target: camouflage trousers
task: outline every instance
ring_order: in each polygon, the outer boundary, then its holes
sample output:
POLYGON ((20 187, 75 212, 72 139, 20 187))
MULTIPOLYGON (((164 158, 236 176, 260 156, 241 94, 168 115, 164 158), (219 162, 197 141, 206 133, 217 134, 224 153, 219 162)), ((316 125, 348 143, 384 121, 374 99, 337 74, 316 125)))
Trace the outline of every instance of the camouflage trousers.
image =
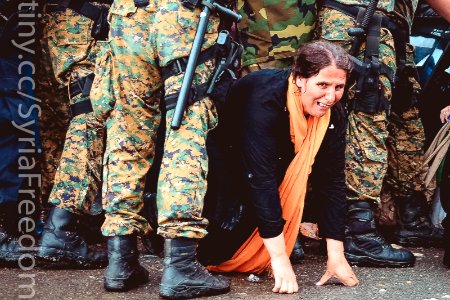
MULTIPOLYGON (((49 203, 76 214, 99 214, 101 210, 101 198, 97 196, 99 190, 101 178, 101 166, 103 150, 103 137, 104 133, 103 124, 97 120, 92 112, 79 115, 71 119, 65 138, 64 146, 56 173, 53 188, 49 197, 49 203)), ((93 21, 86 17, 81 15, 70 9, 59 11, 53 11, 45 13, 43 18, 45 23, 43 37, 50 56, 52 70, 58 83, 66 89, 65 102, 70 105, 84 101, 90 101, 89 97, 79 94, 71 97, 68 86, 75 81, 94 72, 94 65, 99 46, 91 36, 93 21)), ((54 101, 61 100, 55 97, 54 101)))
MULTIPOLYGON (((191 11, 183 7, 177 0, 151 1, 147 7, 136 9, 133 0, 124 0, 113 4, 110 11, 109 21, 111 26, 109 46, 109 50, 102 59, 101 66, 97 72, 91 97, 100 100, 101 105, 95 106, 94 110, 100 120, 106 120, 107 134, 104 162, 103 191, 103 201, 106 218, 101 230, 105 236, 147 234, 151 229, 147 221, 140 213, 143 206, 142 197, 147 173, 153 162, 157 129, 160 124, 161 116, 159 107, 164 95, 174 94, 180 89, 183 73, 164 79, 162 77, 162 68, 175 59, 188 56, 193 40, 200 10, 191 11), (108 99, 109 95, 114 95, 109 102, 100 99, 108 99)), ((158 194, 159 233, 165 236, 176 236, 199 237, 204 234, 207 221, 201 218, 202 205, 207 166, 204 144, 206 133, 215 123, 215 107, 209 99, 202 99, 186 109, 181 128, 177 131, 167 130, 158 194)), ((194 78, 194 84, 206 83, 215 65, 209 61, 197 67, 194 78)), ((207 30, 202 50, 212 47, 217 36, 218 20, 212 17, 207 30)), ((169 112, 167 116, 169 129, 173 112, 169 112)))
MULTIPOLYGON (((392 102, 395 107, 400 107, 400 111, 392 111, 389 117, 389 127, 388 125, 389 136, 387 142, 389 156, 388 157, 388 171, 385 179, 385 183, 392 192, 393 198, 410 196, 414 192, 421 192, 425 189, 423 179, 427 170, 423 165, 424 159, 425 132, 416 103, 418 102, 418 96, 422 90, 417 77, 413 75, 417 72, 410 72, 413 74, 407 76, 408 88, 404 89, 398 88, 397 93, 392 102)), ((412 70, 416 70, 415 59, 415 48, 411 45, 407 43, 406 54, 406 67, 412 70)))
MULTIPOLYGON (((362 200, 379 202, 382 183, 387 170, 387 156, 386 139, 388 135, 387 126, 388 121, 386 111, 370 114, 357 111, 350 111, 346 136, 347 141, 346 154, 346 174, 347 196, 348 200, 362 200)), ((343 28, 348 28, 355 27, 355 22, 353 18, 336 10, 324 7, 319 13, 319 25, 317 29, 317 33, 319 37, 341 45, 344 49, 349 50, 351 46, 352 39, 343 28)), ((379 55, 379 59, 391 68, 395 70, 396 66, 393 36, 387 29, 382 28, 380 34, 379 55)), ((383 92, 385 97, 390 100, 392 96, 392 89, 391 84, 385 76, 381 75, 380 80, 383 92)), ((363 44, 357 57, 362 60, 365 48, 365 44, 363 44)), ((350 86, 349 97, 351 100, 353 92, 352 86, 350 86)))
MULTIPOLYGON (((41 113, 39 119, 39 131, 42 151, 40 157, 41 179, 40 207, 46 208, 48 204, 48 199, 53 186, 54 179, 59 162, 63 149, 64 141, 69 123, 67 93, 66 89, 57 82, 52 70, 48 47, 46 41, 41 39, 37 53, 36 80, 36 97, 41 100, 41 113)), ((45 219, 45 208, 42 218, 45 219)))
MULTIPOLYGON (((370 114, 354 111, 350 112, 347 133, 346 164, 346 179, 348 200, 367 200, 379 203, 381 190, 384 181, 394 191, 394 195, 409 195, 414 191, 422 189, 421 175, 422 171, 420 167, 423 161, 424 132, 417 108, 411 107, 401 114, 391 113, 389 117, 385 112, 370 114)), ((325 7, 320 13, 318 32, 320 37, 338 43, 348 50, 352 41, 343 28, 354 27, 354 19, 340 12, 325 7)), ((396 69, 395 54, 392 35, 388 30, 382 28, 380 36, 380 60, 395 70, 396 69)), ((392 87, 387 78, 380 76, 384 94, 387 99, 392 99, 392 87)), ((416 97, 420 89, 418 82, 411 77, 413 92, 409 95, 400 95, 400 97, 416 97)), ((414 63, 414 50, 408 44, 406 62, 411 67, 414 63)), ((360 58, 364 49, 364 44, 358 57, 360 58)), ((349 97, 352 98, 352 90, 350 86, 349 97)))

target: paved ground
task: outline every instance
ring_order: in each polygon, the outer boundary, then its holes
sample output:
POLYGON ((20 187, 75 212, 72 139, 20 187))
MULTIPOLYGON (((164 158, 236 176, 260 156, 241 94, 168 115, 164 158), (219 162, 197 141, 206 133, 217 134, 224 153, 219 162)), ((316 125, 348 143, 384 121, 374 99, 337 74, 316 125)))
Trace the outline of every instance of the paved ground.
MULTIPOLYGON (((271 292, 273 281, 269 278, 262 278, 261 283, 251 283, 246 280, 247 275, 239 274, 228 275, 232 282, 231 293, 221 296, 212 297, 208 299, 278 299, 283 300, 287 299, 348 300, 383 299, 396 300, 433 300, 450 299, 450 270, 442 266, 442 250, 431 248, 415 248, 411 249, 417 257, 416 267, 403 269, 388 269, 354 268, 361 283, 358 287, 351 288, 345 287, 335 282, 323 287, 318 287, 314 285, 324 271, 325 265, 325 258, 319 255, 318 244, 312 243, 305 248, 306 256, 305 260, 295 268, 300 287, 299 293, 294 295, 276 295, 271 292)), ((103 290, 102 283, 103 270, 45 270, 36 268, 27 272, 16 269, 0 268, 0 300, 18 299, 20 295, 26 295, 30 292, 18 287, 22 284, 28 284, 30 280, 19 276, 34 275, 35 281, 34 289, 35 293, 33 299, 44 299, 49 300, 66 299, 159 299, 158 288, 162 268, 161 259, 152 257, 143 257, 141 261, 150 272, 150 282, 138 289, 125 293, 108 293, 103 290)))

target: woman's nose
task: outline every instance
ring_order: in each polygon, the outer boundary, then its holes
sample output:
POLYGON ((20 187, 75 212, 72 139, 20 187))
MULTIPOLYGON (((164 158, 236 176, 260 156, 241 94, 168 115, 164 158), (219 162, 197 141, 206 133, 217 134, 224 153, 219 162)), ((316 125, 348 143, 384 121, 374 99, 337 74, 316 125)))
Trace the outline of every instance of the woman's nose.
POLYGON ((336 98, 336 94, 334 89, 330 89, 326 91, 325 98, 327 101, 331 101, 334 102, 336 98))

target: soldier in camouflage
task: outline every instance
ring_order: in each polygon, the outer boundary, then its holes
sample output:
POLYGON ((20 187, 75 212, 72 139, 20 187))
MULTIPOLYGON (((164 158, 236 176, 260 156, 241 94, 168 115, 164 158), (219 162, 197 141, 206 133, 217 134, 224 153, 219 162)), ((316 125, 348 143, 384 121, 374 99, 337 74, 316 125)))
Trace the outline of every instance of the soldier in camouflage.
POLYGON ((243 16, 242 20, 237 25, 241 38, 244 49, 242 56, 242 76, 261 69, 272 68, 280 68, 285 69, 291 67, 295 55, 301 45, 312 40, 317 13, 316 4, 316 0, 295 1, 291 0, 256 1, 238 0, 237 5, 238 12, 243 16))
MULTIPOLYGON (((350 112, 347 133, 346 166, 347 195, 349 202, 348 222, 346 231, 345 252, 350 263, 361 265, 390 266, 411 266, 414 262, 414 257, 411 252, 403 249, 393 249, 378 233, 375 225, 374 211, 380 200, 380 191, 388 166, 387 140, 388 136, 388 113, 392 96, 393 77, 386 72, 377 76, 378 86, 376 109, 367 109, 369 94, 364 95, 356 100, 355 93, 355 88, 350 88, 348 95, 350 112)), ((396 12, 414 11, 417 5, 417 1, 406 1, 380 0, 376 10, 377 19, 379 23, 378 35, 371 41, 377 41, 374 47, 370 49, 371 56, 375 52, 376 59, 393 72, 397 71, 401 47, 407 47, 405 42, 395 46, 398 41, 399 29, 409 35, 409 25, 401 20, 396 12)), ((369 1, 347 0, 326 0, 319 12, 318 36, 327 40, 338 43, 346 49, 350 50, 353 40, 343 28, 350 28, 355 27, 355 22, 359 11, 358 7, 367 7, 369 1)), ((365 58, 367 43, 362 43, 355 56, 363 62, 365 58)), ((433 1, 438 6, 443 6, 443 1, 433 1)), ((415 150, 421 147, 420 135, 415 150)), ((410 122, 409 127, 413 126, 414 121, 410 122)))
POLYGON ((99 219, 102 211, 99 196, 102 166, 104 125, 95 118, 89 96, 89 92, 92 81, 96 56, 101 46, 93 34, 93 28, 101 22, 101 18, 106 16, 109 5, 99 2, 80 2, 81 6, 72 6, 70 1, 50 1, 44 8, 43 21, 45 25, 43 31, 44 49, 48 49, 48 53, 51 64, 52 71, 57 81, 66 91, 65 100, 69 109, 70 124, 66 136, 64 147, 56 174, 54 185, 48 200, 54 207, 50 211, 40 242, 38 257, 43 260, 56 262, 58 267, 63 263, 71 266, 92 268, 105 266, 107 261, 106 252, 101 250, 90 250, 80 232, 79 222, 83 215, 95 215, 99 219))
MULTIPOLYGON (((99 120, 105 120, 107 133, 106 148, 104 159, 103 198, 106 218, 101 230, 108 239, 109 262, 104 277, 104 288, 113 291, 124 291, 148 281, 148 271, 138 263, 137 234, 144 234, 152 229, 145 218, 140 215, 143 206, 142 197, 147 172, 152 164, 155 153, 155 138, 161 118, 160 105, 163 101, 168 108, 163 159, 159 178, 158 195, 158 233, 165 238, 165 259, 160 291, 161 296, 169 298, 180 298, 223 293, 229 291, 229 281, 219 276, 213 276, 200 265, 195 258, 198 239, 206 235, 207 220, 202 218, 203 198, 206 191, 206 178, 208 167, 205 143, 208 132, 217 125, 217 114, 214 103, 200 92, 186 109, 181 126, 177 131, 169 129, 173 114, 173 104, 169 99, 177 99, 184 73, 182 58, 189 55, 200 13, 200 8, 190 9, 177 0, 148 1, 118 0, 112 5, 109 17, 110 26, 109 47, 101 57, 100 67, 96 72, 91 98, 95 101, 94 110, 99 120)), ((193 82, 198 90, 207 83, 215 67, 214 56, 199 59, 193 82)), ((208 54, 217 37, 219 19, 212 14, 206 31, 201 57, 208 54)))
MULTIPOLYGON (((428 212, 423 179, 427 170, 423 168, 424 162, 424 154, 425 134, 418 107, 418 98, 421 88, 415 63, 415 48, 407 42, 406 47, 406 63, 402 70, 398 70, 399 74, 393 96, 391 113, 388 118, 389 122, 388 127, 389 134, 386 142, 388 153, 388 167, 384 182, 385 188, 390 191, 397 208, 398 222, 398 229, 395 233, 395 241, 403 245, 418 246, 427 246, 441 243, 443 236, 443 231, 432 225, 428 212)), ((393 17, 402 20, 408 30, 411 28, 416 6, 406 5, 406 1, 396 1, 393 17)))

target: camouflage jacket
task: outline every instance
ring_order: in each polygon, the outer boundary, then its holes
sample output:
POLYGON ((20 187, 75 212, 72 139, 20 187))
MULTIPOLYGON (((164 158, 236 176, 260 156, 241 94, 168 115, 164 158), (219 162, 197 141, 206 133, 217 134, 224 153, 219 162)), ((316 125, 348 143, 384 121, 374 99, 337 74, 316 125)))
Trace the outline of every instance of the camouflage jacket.
POLYGON ((238 11, 243 17, 242 21, 238 23, 238 27, 244 47, 244 52, 242 58, 242 66, 246 66, 257 63, 261 63, 277 59, 286 58, 294 56, 299 47, 312 39, 317 13, 316 0, 238 0, 237 5, 238 11))
MULTIPOLYGON (((395 2, 397 0, 380 0, 378 4, 378 9, 383 11, 386 13, 390 12, 394 10, 395 2)), ((348 5, 361 6, 367 6, 370 2, 370 0, 334 0, 337 2, 348 5)), ((414 0, 412 1, 416 1, 418 0, 414 0)))
MULTIPOLYGON (((393 17, 398 18, 409 28, 411 28, 413 16, 418 4, 418 0, 380 0, 378 4, 378 9, 384 12, 393 17)), ((369 4, 370 0, 334 0, 337 2, 348 5, 365 6, 369 4)))

